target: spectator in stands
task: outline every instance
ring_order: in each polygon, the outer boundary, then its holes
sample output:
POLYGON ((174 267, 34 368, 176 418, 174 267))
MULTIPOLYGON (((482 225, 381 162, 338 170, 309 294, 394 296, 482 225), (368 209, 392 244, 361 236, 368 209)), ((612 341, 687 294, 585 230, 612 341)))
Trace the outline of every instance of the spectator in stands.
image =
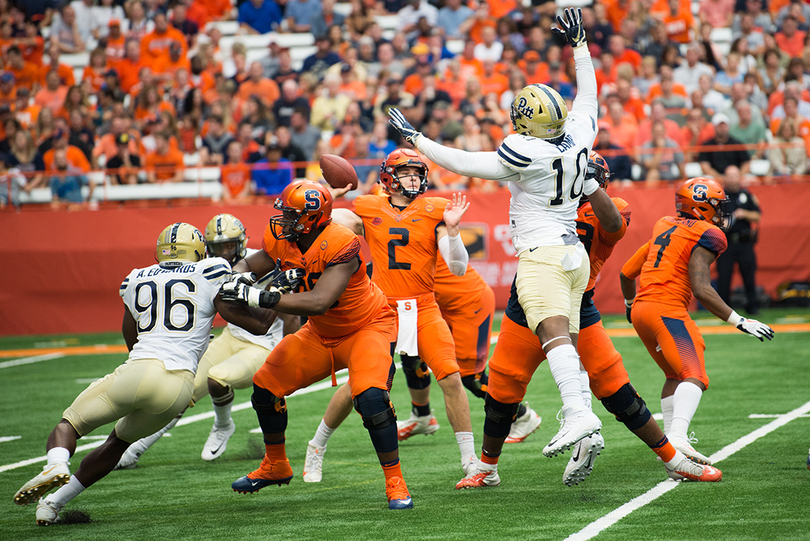
POLYGON ((293 179, 293 170, 292 166, 288 160, 282 157, 282 151, 277 140, 273 136, 266 142, 266 157, 254 164, 252 174, 255 185, 255 193, 270 196, 279 195, 287 185, 291 183, 293 179))
POLYGON ((80 149, 91 164, 95 161, 92 156, 92 151, 94 144, 94 132, 87 127, 84 115, 79 111, 75 110, 70 114, 69 121, 69 143, 80 149))
POLYGON ((496 62, 500 60, 503 50, 503 44, 497 40, 497 36, 496 29, 491 26, 487 26, 481 29, 481 35, 482 41, 474 46, 474 57, 482 62, 489 60, 496 62))
MULTIPOLYGON (((731 165, 738 167, 743 175, 747 175, 750 168, 750 156, 746 150, 732 150, 708 149, 701 152, 698 157, 704 175, 719 179, 723 176, 721 172, 731 165)), ((715 137, 705 143, 706 147, 729 145, 737 145, 742 144, 729 135, 729 120, 727 116, 721 113, 716 113, 711 121, 715 127, 715 137)))
POLYGON ((610 124, 604 121, 600 121, 596 140, 593 149, 601 153, 607 162, 610 169, 612 178, 622 181, 630 181, 632 174, 632 163, 627 153, 626 149, 614 144, 611 139, 611 134, 612 128, 610 124), (610 152, 604 154, 604 150, 615 151, 616 155, 610 152))
POLYGON ((277 3, 272 0, 249 0, 244 2, 239 6, 238 15, 238 21, 241 28, 252 34, 264 34, 275 30, 282 21, 282 11, 277 3))
POLYGON ((631 114, 626 112, 623 107, 617 96, 610 96, 607 101, 607 115, 603 120, 610 128, 611 142, 619 147, 629 149, 635 146, 635 142, 638 134, 638 126, 635 117, 631 114))
POLYGON ((249 77, 245 81, 240 84, 238 95, 241 100, 245 100, 254 95, 259 97, 266 107, 271 107, 276 100, 280 97, 280 92, 278 86, 274 80, 265 77, 261 63, 254 62, 250 64, 249 77))
MULTIPOLYGON (((275 131, 275 136, 283 157, 293 163, 297 167, 295 174, 295 178, 304 178, 306 165, 307 157, 303 150, 292 142, 290 128, 286 126, 278 126, 275 131)), ((268 131, 268 137, 273 137, 272 133, 268 131)))
POLYGON ((684 160, 686 163, 693 162, 697 156, 697 152, 688 150, 689 147, 695 147, 703 145, 715 136, 714 126, 711 122, 707 122, 704 111, 701 107, 694 107, 686 114, 686 122, 680 131, 680 143, 684 148, 685 156, 684 160))
POLYGON ((308 31, 314 35, 326 34, 330 26, 337 26, 342 28, 346 19, 344 15, 334 11, 335 0, 321 0, 321 5, 317 11, 309 12, 309 23, 310 27, 308 31))
POLYGON ((738 38, 732 42, 730 51, 738 53, 740 56, 740 70, 744 75, 753 72, 757 69, 757 60, 755 56, 751 54, 747 41, 743 38, 738 38))
POLYGON ((725 109, 730 105, 730 101, 721 93, 716 90, 712 87, 713 78, 707 74, 702 74, 699 80, 699 85, 703 96, 702 101, 703 107, 712 112, 719 112, 725 109))
POLYGON ((732 28, 736 32, 741 31, 742 25, 742 19, 746 14, 750 14, 755 28, 760 29, 764 35, 775 33, 776 28, 769 13, 763 10, 763 0, 745 0, 745 9, 740 11, 735 17, 732 28))
MULTIPOLYGON (((701 75, 706 74, 713 78, 713 70, 707 65, 699 61, 700 47, 697 43, 693 43, 688 46, 685 56, 685 61, 681 63, 679 67, 674 70, 673 75, 674 79, 684 86, 687 94, 691 94, 695 89, 699 88, 699 80, 701 75)), ((671 0, 674 2, 679 0, 671 0)))
POLYGON ((316 44, 317 49, 315 53, 305 59, 300 73, 308 72, 315 75, 318 79, 322 78, 328 67, 340 62, 340 57, 335 52, 331 51, 331 43, 327 34, 316 36, 316 44))
POLYGON ((663 17, 662 22, 669 40, 675 43, 682 44, 687 44, 696 37, 697 23, 691 11, 691 3, 678 0, 669 0, 667 14, 663 17))
POLYGON ((184 179, 184 163, 183 154, 176 148, 170 145, 170 136, 165 132, 159 131, 154 134, 155 146, 155 151, 146 153, 145 166, 147 169, 147 178, 149 183, 182 182, 184 179))
POLYGON ((660 66, 660 82, 658 86, 654 85, 650 90, 648 98, 649 103, 660 102, 668 114, 677 113, 687 106, 687 92, 683 85, 676 82, 673 78, 674 69, 667 65, 660 66))
POLYGON ((89 186, 89 191, 87 201, 89 201, 93 191, 95 184, 84 174, 86 171, 72 163, 65 148, 55 148, 48 152, 53 152, 51 157, 52 165, 49 169, 53 174, 50 179, 50 186, 54 203, 64 202, 71 203, 81 203, 85 200, 81 193, 82 186, 89 186))
POLYGON ((631 85, 637 89, 642 99, 646 100, 652 87, 660 82, 657 70, 657 62, 655 57, 651 56, 643 56, 640 72, 634 78, 631 85))
POLYGON ((465 82, 465 95, 459 104, 458 111, 464 115, 471 115, 476 116, 483 111, 484 95, 481 88, 481 84, 479 78, 471 77, 465 82))
POLYGON ((722 57, 723 55, 717 53, 711 38, 712 25, 707 22, 701 23, 700 31, 700 35, 697 41, 701 44, 702 49, 701 54, 701 61, 712 67, 715 71, 719 71, 723 69, 718 59, 722 57))
POLYGON ((792 120, 796 128, 797 134, 808 142, 808 146, 810 146, 810 120, 799 113, 798 108, 798 102, 794 96, 785 97, 784 108, 784 116, 781 118, 774 118, 771 122, 770 127, 771 133, 775 134, 780 131, 781 123, 786 120, 792 120))
POLYGON ((51 40, 47 50, 47 60, 41 68, 41 81, 44 81, 47 71, 56 70, 60 77, 60 84, 69 87, 75 85, 75 77, 71 66, 59 62, 59 58, 61 53, 58 45, 55 41, 51 40))
MULTIPOLYGON (((784 94, 784 102, 789 98, 796 99, 798 114, 801 116, 810 120, 810 102, 805 101, 802 96, 803 92, 801 85, 798 81, 793 80, 785 83, 784 94)), ((775 106, 771 114, 771 119, 779 119, 785 117, 786 110, 783 104, 775 106)))
MULTIPOLYGON (((37 91, 34 97, 34 103, 42 107, 47 107, 53 111, 57 110, 64 104, 68 91, 68 87, 60 84, 60 78, 57 71, 53 70, 47 73, 45 77, 45 85, 37 91)), ((4 88, 4 81, 10 81, 13 86, 13 75, 4 73, 0 77, 0 103, 3 100, 2 96, 4 88)))
POLYGON ((235 140, 228 145, 226 152, 226 162, 221 169, 221 181, 223 188, 223 198, 225 202, 242 201, 247 200, 252 193, 251 176, 250 171, 251 167, 243 162, 241 158, 243 150, 240 142, 235 140))
POLYGON ((122 132, 115 137, 116 153, 111 159, 107 160, 105 167, 108 171, 111 183, 120 185, 127 184, 132 185, 138 183, 138 170, 141 166, 141 162, 140 158, 137 154, 130 151, 135 139, 126 132, 122 132))
POLYGON ((65 4, 61 9, 60 16, 55 18, 51 28, 50 39, 52 43, 56 44, 61 52, 72 54, 85 51, 85 42, 80 33, 75 11, 72 4, 65 4))
POLYGON ((266 132, 272 130, 273 122, 270 114, 262 101, 254 94, 242 103, 240 121, 249 121, 253 129, 251 134, 254 139, 263 140, 266 132))
POLYGON ((735 18, 735 22, 733 28, 733 36, 735 40, 742 39, 746 41, 750 52, 754 55, 759 56, 765 51, 765 39, 762 29, 757 27, 755 23, 755 18, 753 14, 749 12, 744 12, 739 14, 735 18))
POLYGON ((91 21, 90 25, 92 37, 96 40, 108 39, 111 20, 119 21, 119 30, 120 28, 120 21, 126 17, 124 10, 120 5, 113 6, 113 0, 100 0, 99 5, 96 5, 91 8, 91 21))
POLYGON ((237 139, 240 143, 242 150, 242 160, 251 163, 255 162, 262 159, 264 152, 262 148, 253 136, 253 127, 248 120, 243 120, 239 126, 237 134, 237 139))
POLYGON ((725 28, 731 26, 734 14, 735 0, 702 0, 700 3, 700 8, 698 13, 701 23, 709 23, 714 28, 725 28))
POLYGON ((374 124, 369 142, 369 147, 368 154, 369 158, 374 159, 384 160, 386 156, 395 150, 396 146, 395 142, 389 139, 388 132, 388 123, 383 121, 379 121, 374 124))
POLYGON ((342 123, 348 107, 352 99, 339 93, 340 79, 338 75, 330 74, 325 77, 324 82, 325 92, 316 98, 312 105, 311 118, 311 124, 317 128, 327 131, 333 131, 342 123))
MULTIPOLYGON (((110 131, 99 138, 93 149, 92 154, 97 161, 102 157, 107 164, 120 153, 118 144, 119 136, 127 132, 127 119, 122 116, 115 116, 111 119, 110 126, 110 131)), ((138 154, 138 143, 135 137, 130 134, 127 140, 130 154, 134 155, 138 154)))
POLYGON ((162 57, 169 56, 171 45, 175 43, 179 44, 181 48, 181 56, 185 59, 187 51, 186 39, 182 32, 173 27, 169 26, 166 13, 162 11, 158 11, 154 17, 154 22, 155 26, 153 31, 145 36, 141 42, 141 57, 144 63, 152 67, 154 72, 156 61, 162 57))
POLYGON ((676 142, 680 142, 680 128, 678 123, 667 117, 667 110, 662 101, 657 100, 652 103, 650 113, 650 117, 639 123, 638 132, 635 141, 635 146, 639 147, 652 139, 652 128, 655 121, 664 124, 666 137, 676 142))
POLYGON ((315 151, 318 140, 321 138, 319 129, 314 126, 309 124, 307 120, 308 114, 308 110, 301 108, 295 108, 290 119, 290 137, 292 143, 303 151, 306 160, 311 160, 315 151))
POLYGON ((405 34, 408 34, 417 30, 418 24, 420 19, 424 18, 429 26, 436 26, 438 17, 438 9, 426 0, 405 0, 402 7, 398 12, 398 30, 405 34))
POLYGON ((742 83, 744 74, 740 68, 740 64, 741 58, 739 53, 731 51, 728 55, 726 61, 725 69, 719 72, 715 77, 714 88, 718 91, 726 96, 730 96, 731 92, 731 88, 734 83, 742 83))
POLYGON ((450 39, 463 39, 472 26, 474 22, 473 16, 475 11, 463 4, 462 0, 446 0, 443 7, 438 10, 436 22, 437 26, 443 30, 445 36, 450 39))
POLYGON ((9 153, 11 149, 11 143, 17 131, 22 130, 22 126, 16 118, 9 116, 6 120, 3 127, 4 129, 4 136, 0 141, 0 153, 9 153))
POLYGON ((89 64, 84 68, 82 76, 82 83, 88 94, 93 95, 97 94, 101 88, 104 82, 104 74, 108 68, 105 48, 99 47, 90 52, 89 64))
POLYGON ((40 84, 40 68, 32 63, 25 61, 20 50, 17 46, 13 45, 6 52, 7 62, 5 66, 6 71, 13 74, 15 78, 15 84, 17 88, 26 88, 35 93, 40 84))
POLYGON ((191 66, 190 61, 183 53, 182 44, 176 41, 172 41, 169 47, 168 55, 164 55, 155 60, 152 66, 153 72, 158 80, 163 81, 164 86, 168 86, 171 82, 175 75, 180 70, 185 70, 186 74, 190 73, 191 66))
POLYGON ((27 182, 25 177, 20 173, 19 169, 9 167, 11 159, 7 153, 1 151, 0 156, 0 210, 10 204, 19 209, 20 203, 19 198, 20 190, 24 188, 27 182))
POLYGON ((638 72, 641 64, 641 56, 637 51, 627 48, 625 38, 617 34, 613 34, 608 40, 608 48, 616 65, 627 62, 632 65, 634 71, 638 72))
POLYGON ((766 158, 770 163, 769 175, 778 176, 804 175, 807 171, 807 163, 808 159, 805 142, 798 134, 797 124, 791 119, 784 119, 780 123, 772 144, 767 148, 766 158))
POLYGON ((43 156, 43 163, 45 171, 51 171, 55 169, 54 155, 56 151, 63 151, 67 162, 71 168, 75 168, 85 173, 91 171, 91 164, 82 150, 73 145, 69 145, 69 133, 67 129, 59 126, 54 133, 49 145, 40 146, 40 151, 43 156))
POLYGON ((798 29, 799 23, 797 19, 792 16, 788 16, 781 25, 781 29, 775 35, 776 43, 780 50, 792 57, 797 57, 801 56, 805 40, 806 32, 798 29))
POLYGON ((211 116, 208 120, 208 132, 202 141, 202 147, 200 150, 200 160, 205 165, 223 165, 225 158, 225 154, 227 147, 234 139, 226 129, 222 116, 211 116))
POLYGON ((282 26, 286 31, 302 33, 311 31, 311 20, 315 14, 321 13, 321 0, 288 0, 285 5, 282 26))
POLYGON ((133 39, 139 42, 147 35, 154 30, 154 23, 150 18, 146 16, 145 10, 141 0, 134 0, 129 3, 128 14, 129 29, 126 33, 127 39, 133 39))
POLYGON ((586 29, 588 43, 592 48, 595 44, 600 50, 607 48, 607 41, 609 37, 613 32, 613 28, 606 16, 605 4, 595 3, 592 8, 583 8, 583 24, 586 29))
POLYGON ((776 49, 767 49, 763 55, 764 69, 760 71, 764 91, 769 94, 775 90, 784 77, 785 71, 781 64, 781 55, 776 49))
POLYGON ((26 175, 27 182, 23 188, 28 194, 34 188, 42 186, 45 182, 45 178, 41 173, 45 168, 42 156, 38 151, 35 142, 28 131, 21 130, 16 133, 12 141, 9 156, 9 167, 15 168, 26 175))
POLYGON ((31 95, 27 89, 19 89, 16 94, 16 99, 13 107, 14 115, 24 129, 32 129, 37 119, 41 106, 35 103, 30 100, 31 95))
POLYGON ((192 48, 196 45, 197 39, 200 29, 197 23, 187 18, 187 6, 182 2, 177 2, 172 9, 172 26, 181 32, 186 36, 187 47, 192 48))
POLYGON ((754 122, 753 105, 743 99, 739 99, 735 105, 735 115, 736 119, 729 118, 730 122, 729 135, 744 144, 759 145, 757 149, 748 150, 749 154, 752 158, 761 158, 765 152, 766 134, 766 128, 762 121, 754 122))
POLYGON ((642 177, 649 186, 656 186, 660 180, 669 181, 683 178, 683 169, 684 157, 677 142, 667 137, 665 124, 660 121, 653 121, 651 129, 651 140, 643 145, 638 160, 643 167, 642 177))

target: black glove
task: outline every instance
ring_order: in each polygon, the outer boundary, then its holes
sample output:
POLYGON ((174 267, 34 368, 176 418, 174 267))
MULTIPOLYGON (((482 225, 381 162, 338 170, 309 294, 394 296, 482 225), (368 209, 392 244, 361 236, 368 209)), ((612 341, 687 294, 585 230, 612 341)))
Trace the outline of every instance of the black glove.
POLYGON ((304 269, 296 268, 285 271, 281 270, 280 260, 278 260, 276 269, 277 273, 272 280, 272 286, 277 289, 282 293, 288 293, 297 290, 305 274, 304 269))
POLYGON ((625 300, 626 314, 626 318, 628 322, 632 324, 631 311, 632 311, 633 301, 629 301, 625 300))
POLYGON ((586 37, 585 30, 582 23, 582 12, 580 8, 568 8, 564 10, 565 19, 557 14, 557 23, 559 28, 552 28, 553 32, 561 36, 574 48, 584 45, 586 42, 586 37))
POLYGON ((389 109, 388 113, 390 117, 389 122, 401 135, 407 142, 415 146, 415 141, 421 133, 414 128, 405 118, 403 114, 396 108, 393 107, 389 109))
POLYGON ((222 299, 226 301, 231 301, 240 302, 254 308, 272 308, 280 299, 282 292, 276 288, 272 287, 268 290, 263 290, 252 287, 236 279, 233 280, 226 282, 221 286, 219 293, 222 299))

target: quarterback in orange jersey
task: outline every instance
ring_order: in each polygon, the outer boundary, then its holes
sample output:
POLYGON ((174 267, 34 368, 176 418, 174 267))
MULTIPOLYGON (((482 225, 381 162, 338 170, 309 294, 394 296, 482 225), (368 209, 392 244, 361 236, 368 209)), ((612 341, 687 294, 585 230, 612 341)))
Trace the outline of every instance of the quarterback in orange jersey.
MULTIPOLYGON (((597 218, 588 199, 583 197, 578 210, 577 233, 589 253, 590 277, 580 308, 581 329, 578 337, 577 346, 582 364, 586 371, 581 374, 583 399, 590 408, 591 401, 590 389, 606 409, 650 447, 664 462, 670 474, 702 481, 719 480, 719 471, 698 465, 672 447, 630 382, 620 354, 616 351, 601 322, 601 317, 592 300, 596 279, 603 265, 620 239, 624 236, 630 221, 630 209, 628 204, 620 198, 611 198, 622 217, 622 227, 614 232, 607 231, 597 218)), ((528 327, 525 314, 519 302, 515 284, 501 326, 501 332, 493 356, 490 360, 490 378, 496 383, 489 390, 496 401, 507 404, 518 402, 523 399, 530 376, 545 358, 539 339, 528 327)), ((596 457, 604 447, 604 441, 599 432, 578 441, 563 475, 563 482, 569 486, 577 485, 590 474, 596 457)), ((586 175, 597 180, 602 188, 606 190, 610 175, 607 164, 600 154, 591 151, 586 175)), ((491 474, 475 480, 463 480, 461 488, 497 485, 497 476, 491 474)))
POLYGON ((349 369, 351 396, 375 447, 386 478, 386 491, 390 509, 412 509, 412 502, 400 468, 394 411, 388 394, 395 370, 392 356, 397 334, 396 316, 383 293, 367 276, 359 240, 353 232, 332 222, 332 195, 318 183, 298 180, 287 186, 273 206, 281 213, 272 217, 263 239, 263 250, 247 256, 234 266, 235 272, 262 276, 278 267, 289 275, 291 280, 300 279, 302 291, 286 296, 273 286, 267 290, 251 287, 245 274, 237 275, 222 287, 223 298, 244 303, 251 307, 272 308, 279 312, 308 316, 308 321, 300 330, 283 338, 254 376, 252 402, 262 429, 267 451, 259 469, 233 482, 232 488, 239 492, 254 492, 268 485, 288 484, 293 474, 285 450, 285 432, 287 424, 286 396, 328 376, 343 368, 349 369))
POLYGON ((758 321, 741 317, 724 302, 710 284, 710 265, 727 247, 726 237, 721 229, 725 224, 724 205, 726 198, 724 191, 715 180, 699 177, 686 181, 675 193, 677 216, 662 217, 654 226, 651 240, 641 247, 624 265, 620 277, 622 290, 627 308, 627 316, 652 357, 664 372, 666 378, 661 397, 665 431, 672 444, 693 460, 710 464, 710 460, 691 446, 692 438, 687 433, 691 420, 709 383, 704 360, 705 343, 696 325, 686 311, 694 293, 699 302, 716 316, 762 341, 773 337, 773 329, 758 321), (636 295, 635 277, 639 277, 639 289, 636 295))

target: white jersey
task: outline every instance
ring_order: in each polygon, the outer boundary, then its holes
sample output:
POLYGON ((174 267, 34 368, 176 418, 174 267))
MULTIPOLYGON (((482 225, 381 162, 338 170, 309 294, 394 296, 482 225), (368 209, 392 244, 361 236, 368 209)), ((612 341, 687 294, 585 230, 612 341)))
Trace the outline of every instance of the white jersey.
MULTIPOLYGON (((283 322, 277 317, 266 334, 261 336, 254 335, 238 326, 228 322, 227 327, 229 331, 235 338, 272 350, 283 337, 283 322)), ((269 273, 256 282, 255 286, 263 289, 270 283, 273 273, 269 273)), ((251 255, 259 250, 247 248, 247 256, 251 255)))
POLYGON ((188 370, 196 374, 198 363, 208 346, 213 321, 216 314, 214 300, 221 286, 231 275, 231 267, 224 258, 209 258, 196 263, 190 262, 179 267, 162 267, 158 264, 142 269, 134 269, 120 286, 120 294, 137 324, 138 340, 129 355, 129 359, 160 359, 168 370, 188 370))
POLYGON ((535 137, 513 134, 506 137, 497 152, 499 160, 507 167, 519 174, 519 180, 508 184, 512 196, 510 203, 510 230, 514 247, 518 253, 537 246, 569 245, 577 243, 576 224, 578 202, 583 193, 583 188, 589 157, 597 132, 596 122, 589 114, 574 110, 569 113, 562 142, 555 144, 535 137))

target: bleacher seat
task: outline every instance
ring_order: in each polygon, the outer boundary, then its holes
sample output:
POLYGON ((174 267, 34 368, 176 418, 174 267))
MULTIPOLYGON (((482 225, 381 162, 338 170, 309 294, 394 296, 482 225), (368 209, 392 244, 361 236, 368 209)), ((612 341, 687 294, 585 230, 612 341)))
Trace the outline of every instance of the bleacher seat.
POLYGON ((399 15, 378 15, 374 17, 374 21, 384 30, 396 30, 399 25, 399 15))
POLYGON ((220 177, 220 167, 193 167, 184 169, 184 180, 194 182, 198 181, 205 182, 219 181, 220 177))
POLYGON ((571 7, 584 7, 592 5, 592 0, 557 0, 556 5, 558 9, 566 8, 571 7))
POLYGON ((451 39, 446 42, 445 46, 451 53, 456 54, 462 54, 464 47, 464 43, 465 43, 463 39, 451 39))
MULTIPOLYGON (((62 54, 59 59, 61 63, 73 67, 79 67, 83 69, 85 66, 89 64, 89 52, 81 52, 83 53, 67 54, 62 54)), ((79 76, 79 80, 81 79, 79 76)))
POLYGON ((684 165, 684 175, 688 178, 698 177, 703 175, 701 164, 697 162, 689 162, 684 165))
POLYGON ((184 153, 184 166, 190 167, 197 166, 199 163, 200 156, 198 151, 192 154, 188 153, 184 153))
POLYGON ((713 43, 731 43, 733 34, 731 28, 715 28, 711 30, 710 38, 713 43))
POLYGON ((217 28, 223 36, 231 36, 236 35, 239 29, 239 23, 236 21, 213 21, 206 23, 204 31, 207 32, 213 28, 217 28))
POLYGON ((770 170, 770 161, 762 159, 752 159, 750 162, 750 170, 751 174, 758 176, 764 176, 768 174, 770 170))
POLYGON ((335 3, 333 9, 335 13, 342 15, 347 18, 351 13, 352 11, 352 5, 348 1, 344 3, 335 3))

